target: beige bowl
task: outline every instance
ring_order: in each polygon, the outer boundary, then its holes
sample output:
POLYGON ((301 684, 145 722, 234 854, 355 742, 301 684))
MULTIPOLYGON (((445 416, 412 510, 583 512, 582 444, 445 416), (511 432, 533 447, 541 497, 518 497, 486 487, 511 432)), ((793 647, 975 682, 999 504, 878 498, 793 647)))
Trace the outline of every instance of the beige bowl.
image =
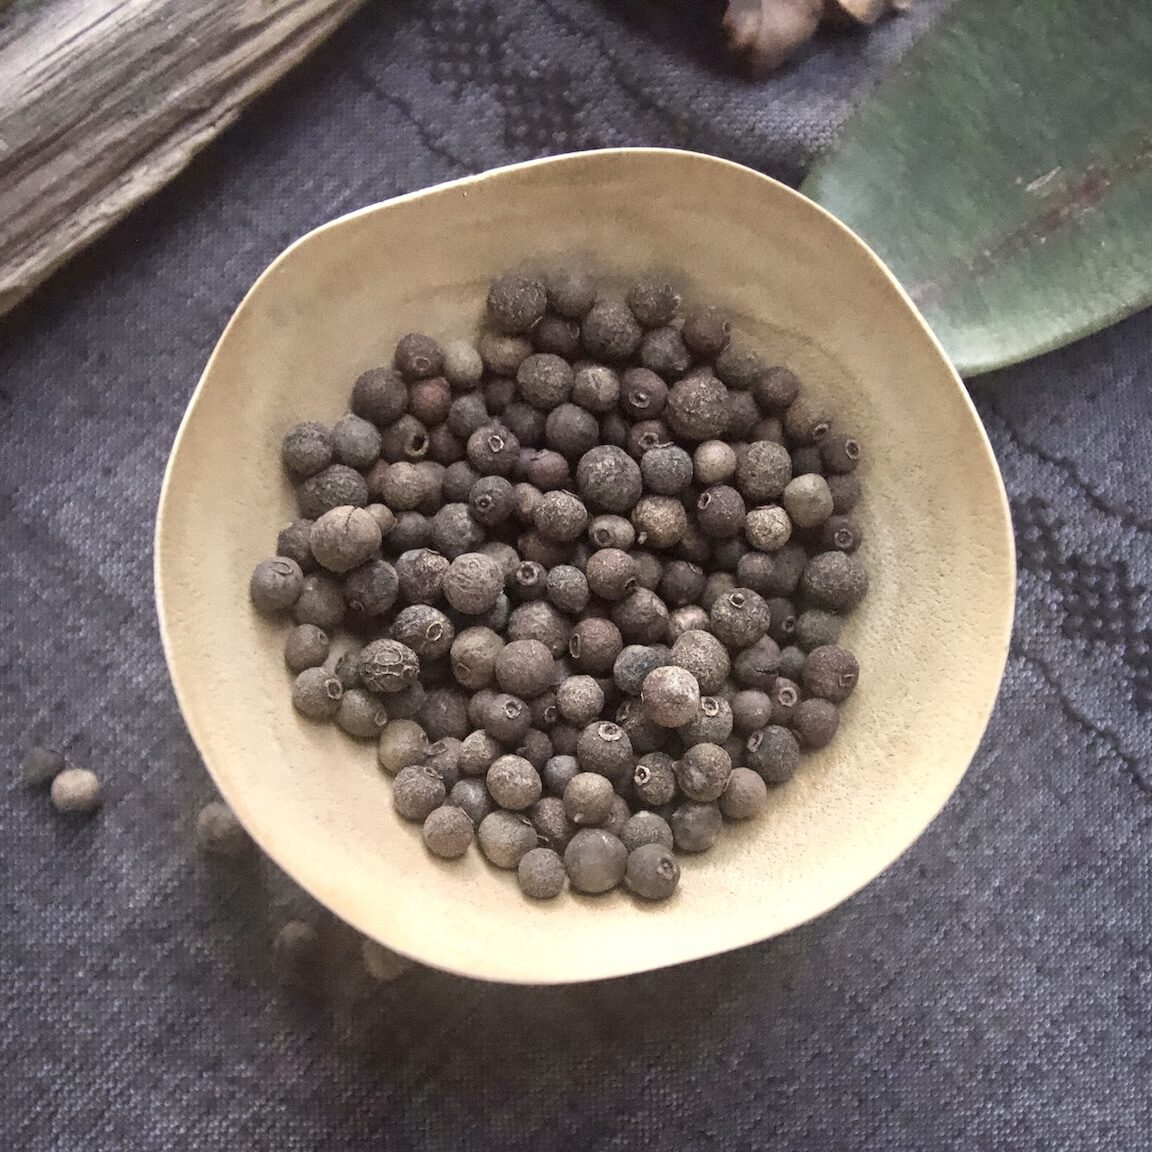
POLYGON ((573 155, 518 165, 405 196, 343 217, 305 236, 272 263, 238 308, 210 360, 176 438, 161 497, 156 538, 157 601, 167 659, 183 715, 219 790, 263 849, 313 895, 356 928, 418 961, 475 977, 533 983, 584 981, 670 965, 765 939, 820 914, 858 890, 910 846, 955 789, 980 740, 1001 680, 1013 609, 1014 563, 1008 509, 993 455, 967 394, 908 297, 864 244, 833 218, 788 188, 742 167, 702 155, 663 150, 622 150, 573 155), (624 894, 533 903, 520 896, 513 876, 487 866, 476 849, 457 864, 430 859, 415 827, 397 819, 372 746, 356 747, 333 726, 314 726, 293 714, 282 656, 283 629, 254 615, 245 592, 253 563, 273 551, 277 529, 293 515, 293 499, 277 462, 280 437, 295 421, 337 417, 359 372, 387 361, 397 337, 415 328, 445 338, 475 333, 488 280, 503 270, 576 254, 614 281, 661 267, 692 296, 727 309, 738 332, 796 371, 865 445, 863 520, 872 591, 845 633, 863 668, 837 740, 773 795, 770 815, 751 826, 729 826, 713 852, 682 859, 681 891, 665 906, 643 907, 624 894))

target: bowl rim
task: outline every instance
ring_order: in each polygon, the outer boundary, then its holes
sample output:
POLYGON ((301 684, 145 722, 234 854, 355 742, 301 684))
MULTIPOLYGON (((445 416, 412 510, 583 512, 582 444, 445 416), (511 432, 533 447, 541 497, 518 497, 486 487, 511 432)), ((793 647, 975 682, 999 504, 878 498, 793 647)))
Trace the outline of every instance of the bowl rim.
MULTIPOLYGON (((305 232, 277 254, 245 292, 214 345, 181 418, 165 467, 157 507, 153 537, 154 600, 165 659, 179 711, 207 772, 224 800, 230 803, 227 788, 205 753, 199 725, 190 707, 168 622, 170 608, 165 593, 163 547, 170 486, 177 456, 221 350, 251 299, 298 249, 315 238, 350 221, 438 192, 467 188, 508 172, 548 167, 560 167, 593 157, 604 160, 641 155, 660 155, 695 164, 731 170, 764 182, 778 193, 804 203, 805 209, 822 218, 878 270, 906 307, 944 365, 967 410, 983 454, 995 480, 1000 535, 999 550, 1006 559, 1005 585, 1009 591, 1000 607, 997 634, 987 638, 997 658, 996 690, 990 693, 965 752, 964 766, 955 783, 929 816, 910 836, 893 839, 882 865, 846 892, 840 891, 823 903, 788 921, 767 936, 755 936, 720 951, 749 946, 793 930, 820 917, 857 894, 884 873, 912 847, 938 817, 967 772, 983 738, 999 696, 1008 659, 1016 605, 1017 566, 1011 510, 1003 480, 987 431, 968 391, 943 346, 913 300, 885 263, 858 234, 819 204, 788 185, 743 164, 693 150, 659 147, 621 147, 575 151, 508 164, 403 193, 344 213, 305 232)), ((433 959, 407 952, 388 941, 377 942, 422 964, 485 981, 530 986, 584 982, 621 977, 700 959, 717 953, 706 947, 686 956, 582 976, 559 975, 544 980, 509 975, 496 977, 482 971, 439 964, 433 959)), ((261 851, 324 908, 332 906, 301 878, 285 855, 267 844, 260 828, 245 827, 261 851)), ((378 939, 354 924, 353 929, 369 938, 378 939)))

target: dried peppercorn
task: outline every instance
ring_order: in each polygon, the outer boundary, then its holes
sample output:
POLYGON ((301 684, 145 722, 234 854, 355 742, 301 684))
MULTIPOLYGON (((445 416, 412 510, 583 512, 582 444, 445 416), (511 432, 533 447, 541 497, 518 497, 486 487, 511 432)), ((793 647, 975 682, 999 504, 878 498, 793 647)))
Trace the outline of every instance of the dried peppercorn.
POLYGON ((674 893, 680 880, 680 868, 668 846, 662 843, 645 843, 629 853, 626 863, 625 882, 630 891, 646 900, 659 901, 669 899, 674 893))
POLYGON ((696 716, 679 729, 679 734, 686 749, 698 744, 712 744, 721 745, 730 737, 733 727, 733 711, 728 701, 722 697, 703 696, 696 716))
POLYGON ((691 362, 691 355, 679 331, 673 326, 664 326, 647 332, 643 335, 639 350, 639 358, 642 365, 656 373, 666 380, 677 380, 689 369, 691 362))
POLYGON ((481 552, 461 554, 452 560, 442 578, 442 592, 449 605, 458 612, 475 616, 491 611, 503 590, 504 579, 502 570, 495 560, 481 552))
POLYGON ((426 847, 436 856, 443 859, 456 859, 464 855, 472 843, 475 835, 473 822, 468 814, 460 807, 445 803, 428 814, 423 823, 422 838, 426 847))
POLYGON ((806 656, 805 652, 798 647, 790 645, 780 649, 778 674, 799 683, 806 656))
POLYGON ((380 433, 371 422, 353 413, 348 413, 341 417, 332 428, 331 440, 334 459, 339 463, 361 470, 369 469, 380 456, 382 442, 380 433))
POLYGON ((523 739, 531 725, 531 714, 527 704, 521 699, 506 693, 499 693, 492 699, 484 719, 484 728, 487 733, 503 744, 513 746, 523 739))
POLYGON ((586 270, 573 267, 555 270, 546 278, 546 292, 548 304, 561 316, 577 320, 582 319, 592 307, 596 299, 596 290, 594 281, 586 270))
POLYGON ((675 496, 687 489, 693 478, 693 458, 683 449, 673 444, 658 444, 641 455, 640 466, 643 483, 646 490, 656 495, 675 496))
POLYGON ((403 415, 407 407, 408 397, 407 388, 400 373, 393 368, 382 367, 367 371, 358 377, 353 388, 350 405, 354 413, 380 427, 387 426, 403 415))
POLYGON ((772 715, 772 701, 765 691, 757 689, 741 689, 733 695, 730 705, 733 727, 738 732, 746 735, 768 725, 772 715))
POLYGON ((580 330, 578 322, 547 312, 533 329, 532 336, 533 344, 537 351, 555 354, 568 359, 574 358, 580 351, 580 330))
POLYGON ((317 422, 303 422, 292 427, 284 436, 281 448, 281 457, 284 467, 293 477, 304 479, 319 473, 331 464, 334 452, 331 433, 327 427, 317 422))
POLYGON ((311 720, 327 720, 335 718, 343 691, 342 684, 323 667, 309 667, 300 672, 293 683, 292 697, 293 705, 300 714, 311 720))
POLYGON ((574 625, 568 645, 568 650, 576 665, 583 671, 593 675, 605 675, 610 673, 617 657, 623 649, 623 639, 619 628, 611 621, 599 618, 587 618, 574 625))
POLYGON ((220 859, 234 860, 246 854, 252 847, 251 839, 231 809, 222 801, 212 801, 205 805, 198 814, 195 826, 195 838, 198 849, 206 855, 220 859))
POLYGON ((630 512, 643 492, 639 465, 620 448, 612 445, 602 445, 588 451, 579 462, 576 476, 579 495, 588 504, 604 512, 624 514, 630 512))
POLYGON ((669 391, 664 416, 669 428, 684 439, 695 442, 714 439, 722 435, 728 425, 727 388, 711 374, 681 378, 669 391))
POLYGON ((537 532, 547 540, 559 543, 570 543, 582 536, 588 524, 588 512, 582 501, 570 492, 552 491, 544 494, 534 513, 534 522, 537 532))
POLYGON ((699 853, 709 850, 715 843, 722 828, 722 819, 718 806, 714 803, 704 803, 685 801, 676 808, 669 821, 676 848, 689 853, 699 853))
POLYGON ((678 728, 694 719, 700 707, 700 688, 697 679, 691 672, 677 665, 665 665, 654 669, 647 674, 640 689, 646 715, 660 725, 669 728, 678 728))
POLYGON ((661 377, 647 368, 628 368, 622 375, 619 404, 625 416, 634 421, 654 419, 660 415, 665 405, 668 392, 667 386, 661 377))
POLYGON ((553 747, 549 736, 544 731, 534 728, 530 728, 522 739, 516 746, 515 751, 517 755, 527 760, 539 773, 554 753, 553 747))
POLYGON ((487 411, 494 416, 499 416, 514 400, 517 394, 517 388, 515 380, 506 378, 498 378, 489 381, 484 387, 483 392, 487 411))
POLYGON ((575 890, 589 894, 598 894, 615 888, 623 881, 627 866, 628 852, 620 840, 602 828, 583 828, 575 834, 565 850, 563 860, 570 884, 575 890))
POLYGON ((287 556, 280 556, 260 562, 254 569, 249 584, 249 594, 254 607, 263 615, 274 615, 284 612, 295 605, 304 587, 304 575, 298 563, 287 556))
POLYGON ((800 391, 800 381, 792 371, 785 367, 777 366, 768 369, 759 376, 753 387, 755 397, 762 410, 768 413, 777 413, 788 409, 796 400, 800 391))
POLYGON ((98 777, 90 770, 71 767, 66 767, 52 779, 49 791, 50 800, 57 811, 67 816, 78 817, 88 816, 98 808, 102 801, 102 789, 98 777))
POLYGON ((675 317, 680 304, 680 295, 670 284, 656 279, 646 279, 634 285, 627 293, 626 301, 637 321, 645 328, 654 328, 669 324, 675 317))
POLYGON ((814 647, 808 654, 802 674, 802 682, 805 689, 810 695, 828 700, 835 704, 841 703, 851 695, 858 681, 859 666, 855 656, 846 649, 833 644, 814 647))
POLYGON ((357 739, 373 739, 378 737, 389 718, 380 698, 361 688, 350 688, 343 691, 335 716, 336 723, 343 731, 357 739))
POLYGON ((836 551, 831 551, 817 554, 809 560, 800 579, 800 592, 815 606, 838 612, 849 612, 857 606, 868 591, 868 575, 856 556, 836 551))
POLYGON ((615 301, 598 300, 584 317, 581 326, 581 336, 584 348, 591 357, 610 361, 625 360, 635 353, 641 342, 643 331, 628 307, 615 301))
POLYGON ((561 858, 555 850, 543 846, 530 849, 520 860, 517 867, 517 877, 521 891, 530 898, 543 900, 555 898, 563 889, 566 876, 566 872, 561 858))
POLYGON ((537 835, 529 818, 521 813, 498 810, 485 816, 478 827, 478 842, 485 857, 495 866, 509 870, 517 868, 522 858, 537 846, 537 835))
POLYGON ((628 735, 616 724, 609 721, 591 722, 582 730, 577 743, 576 756, 583 771, 599 773, 614 782, 623 778, 632 769, 633 749, 628 735))
POLYGON ((761 504, 772 502, 780 498, 792 477, 792 459, 786 448, 772 441, 758 440, 748 444, 746 449, 738 455, 735 476, 735 486, 750 503, 761 504))
POLYGON ((509 274, 494 280, 489 288, 487 300, 488 317, 495 327, 506 333, 519 334, 529 332, 543 315, 547 306, 547 296, 544 284, 540 281, 519 275, 509 274))

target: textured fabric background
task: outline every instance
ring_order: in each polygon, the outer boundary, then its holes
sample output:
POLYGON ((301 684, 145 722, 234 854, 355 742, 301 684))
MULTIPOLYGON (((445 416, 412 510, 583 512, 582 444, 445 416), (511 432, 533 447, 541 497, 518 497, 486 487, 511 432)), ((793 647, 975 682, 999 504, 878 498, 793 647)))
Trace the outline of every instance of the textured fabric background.
MULTIPOLYGON (((218 332, 252 280, 289 240, 339 212, 454 176, 553 151, 638 143, 698 147, 795 181, 811 153, 942 5, 930 0, 869 36, 826 40, 793 70, 757 86, 727 75, 715 30, 719 4, 566 0, 403 0, 372 5, 173 184, 0 325, 0 736, 8 759, 33 738, 52 739, 106 780, 108 805, 90 824, 65 826, 39 795, 12 784, 0 809, 3 934, 0 950, 0 1149, 4 1150, 485 1148, 502 1149, 1142 1149, 1152 1145, 1150 990, 1152 795, 1152 312, 1065 351, 973 386, 1011 493, 1021 558, 1018 628, 999 706, 980 754, 952 802, 909 854, 856 899, 787 937, 680 969, 591 986, 538 990, 489 986, 421 970, 370 996, 359 985, 293 997, 272 981, 266 941, 299 896, 265 865, 240 878, 206 868, 191 849, 190 820, 210 788, 171 698, 153 615, 150 540, 162 468, 181 413, 218 332)), ((332 924, 328 946, 345 951, 354 943, 332 924)))

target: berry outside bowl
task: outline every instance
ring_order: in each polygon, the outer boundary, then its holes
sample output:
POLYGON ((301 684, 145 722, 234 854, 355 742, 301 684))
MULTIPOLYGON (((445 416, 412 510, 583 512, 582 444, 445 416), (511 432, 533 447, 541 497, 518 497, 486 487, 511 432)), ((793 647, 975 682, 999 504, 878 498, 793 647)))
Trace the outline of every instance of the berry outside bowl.
POLYGON ((616 976, 683 962, 763 940, 823 913, 871 881, 916 840, 956 788, 984 731, 1002 675, 1013 613, 1014 559, 1007 503, 993 454, 968 396, 937 341, 893 277, 862 242, 826 212, 779 183, 730 162, 678 151, 629 149, 570 155, 516 165, 405 196, 349 214, 306 235, 279 256, 244 298, 213 353, 178 432, 165 478, 155 535, 157 599, 165 652, 183 717, 220 791, 260 846, 301 885, 355 928, 418 961, 473 977, 524 983, 556 983, 616 976), (336 419, 359 372, 386 362, 399 335, 416 329, 444 339, 476 333, 489 279, 513 267, 540 267, 562 258, 586 260, 610 285, 658 268, 676 280, 688 300, 715 303, 772 360, 789 365, 865 445, 861 517, 872 590, 844 632, 863 669, 836 740, 773 793, 769 814, 752 824, 728 827, 711 853, 681 858, 683 881, 671 902, 645 907, 624 892, 533 903, 518 893, 514 875, 488 866, 476 848, 455 864, 434 860, 422 846, 419 828, 397 818, 372 744, 357 746, 333 725, 315 725, 294 714, 282 652, 284 626, 257 617, 246 596, 250 569, 274 550, 277 530, 294 515, 292 492, 279 467, 279 440, 296 421, 336 419))

